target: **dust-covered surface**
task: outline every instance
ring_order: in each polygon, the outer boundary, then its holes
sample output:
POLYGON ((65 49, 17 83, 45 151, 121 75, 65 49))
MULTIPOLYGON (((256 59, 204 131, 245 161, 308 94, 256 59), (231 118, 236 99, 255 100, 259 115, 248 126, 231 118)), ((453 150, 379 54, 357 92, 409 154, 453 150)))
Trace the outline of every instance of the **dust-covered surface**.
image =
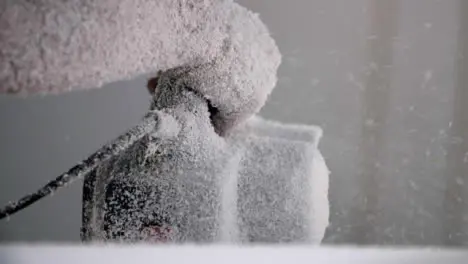
POLYGON ((245 118, 262 106, 276 83, 276 71, 280 61, 279 52, 267 29, 258 16, 230 0, 210 0, 204 1, 166 0, 158 1, 146 0, 60 1, 46 0, 40 1, 6 0, 0 2, 0 81, 0 92, 25 94, 42 93, 53 93, 99 87, 106 83, 133 78, 137 76, 184 65, 210 64, 200 68, 197 75, 204 74, 205 78, 196 78, 196 87, 220 109, 218 121, 234 126, 233 119, 245 118), (238 112, 241 103, 246 112, 238 112))
MULTIPOLYGON (((160 76, 152 107, 157 113, 159 122, 154 131, 91 172, 85 183, 82 240, 148 241, 195 242, 225 241, 230 242, 320 242, 328 221, 328 172, 323 161, 317 166, 316 159, 321 157, 316 148, 319 135, 304 140, 290 131, 288 137, 278 124, 276 136, 232 131, 262 107, 276 82, 276 71, 280 62, 279 52, 267 29, 255 14, 230 1, 121 1, 52 2, 5 1, 1 3, 2 49, 1 91, 7 93, 51 93, 96 87, 109 82, 128 78, 158 70, 167 70, 160 76), (316 170, 323 174, 315 178, 316 170)), ((257 123, 252 127, 262 128, 257 123)), ((319 131, 312 129, 309 134, 319 131)))
POLYGON ((160 123, 153 132, 93 172, 86 180, 85 184, 82 239, 86 241, 153 242, 185 243, 194 242, 222 242, 226 243, 269 242, 320 243, 328 223, 328 170, 317 148, 321 133, 320 128, 280 124, 255 117, 230 132, 228 137, 222 137, 215 131, 206 99, 180 81, 191 69, 180 72, 172 70, 160 74, 152 106, 158 112, 160 123))
POLYGON ((5 1, 1 3, 2 51, 1 92, 26 94, 59 92, 97 87, 109 82, 159 70, 166 70, 159 78, 152 107, 156 111, 158 124, 153 131, 90 173, 85 181, 82 240, 181 242, 320 242, 328 222, 328 171, 317 149, 317 143, 322 131, 312 128, 308 131, 257 120, 246 127, 234 130, 262 107, 276 82, 276 71, 280 62, 279 52, 267 29, 255 14, 230 1, 120 1, 53 2, 5 1))
POLYGON ((215 132, 210 120, 207 105, 204 99, 187 90, 182 86, 170 85, 158 88, 167 91, 169 95, 159 97, 155 96, 156 105, 162 112, 163 123, 152 133, 96 171, 97 179, 95 187, 94 199, 98 208, 104 208, 104 211, 91 212, 90 221, 96 221, 92 236, 102 236, 106 239, 115 239, 130 241, 141 240, 145 228, 164 228, 167 224, 171 229, 171 239, 184 240, 188 237, 193 240, 208 240, 213 237, 216 221, 206 221, 214 218, 219 206, 219 190, 216 186, 222 176, 223 162, 227 154, 224 140, 215 132), (180 124, 179 129, 174 129, 174 124, 180 124), (176 133, 169 135, 168 130, 176 133), (176 122, 169 120, 174 118, 176 122))
POLYGON ((244 146, 243 157, 240 164, 238 181, 238 202, 240 239, 259 243, 278 242, 305 242, 320 243, 324 235, 329 219, 328 184, 329 171, 318 148, 322 133, 321 127, 282 123, 264 119, 259 116, 253 116, 245 125, 237 129, 233 135, 228 141, 244 146))

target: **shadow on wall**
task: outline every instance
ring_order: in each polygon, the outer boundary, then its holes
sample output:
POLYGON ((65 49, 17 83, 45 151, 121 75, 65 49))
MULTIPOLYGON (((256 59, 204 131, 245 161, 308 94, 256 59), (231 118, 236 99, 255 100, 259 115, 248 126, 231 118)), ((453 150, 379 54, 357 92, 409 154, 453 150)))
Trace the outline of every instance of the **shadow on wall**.
POLYGON ((393 67, 385 67, 393 64, 393 41, 397 35, 400 4, 400 0, 390 1, 369 1, 370 31, 368 36, 378 36, 375 40, 367 42, 367 61, 373 64, 364 82, 366 88, 363 92, 362 118, 361 122, 362 128, 360 146, 361 166, 362 172, 357 179, 360 193, 355 202, 355 206, 351 212, 350 219, 354 224, 349 236, 349 240, 365 244, 374 244, 378 238, 378 232, 379 210, 379 197, 380 189, 385 188, 379 178, 383 176, 380 169, 379 162, 385 155, 383 148, 388 140, 386 135, 388 114, 390 106, 390 93, 392 88, 391 83, 393 75, 393 67))
POLYGON ((445 175, 446 179, 445 194, 443 206, 445 210, 444 217, 444 244, 457 246, 460 245, 468 245, 468 160, 468 64, 468 1, 460 0, 459 7, 459 24, 457 48, 456 67, 456 72, 455 74, 456 82, 452 116, 453 114, 452 125, 450 131, 450 137, 455 140, 449 143, 447 148, 446 169, 445 175))
MULTIPOLYGON (((456 77, 454 82, 453 109, 448 132, 441 127, 440 133, 448 133, 446 140, 441 140, 439 146, 444 153, 436 162, 443 165, 432 169, 426 164, 426 170, 414 171, 398 176, 405 168, 391 168, 391 161, 403 153, 399 136, 391 132, 395 129, 390 127, 400 103, 395 101, 395 94, 399 93, 398 82, 391 83, 403 77, 394 74, 406 74, 399 72, 395 73, 395 62, 396 52, 402 52, 395 42, 403 38, 399 31, 408 24, 401 22, 401 14, 405 5, 400 1, 377 1, 369 0, 370 35, 375 37, 367 46, 367 61, 371 67, 364 82, 364 91, 362 95, 362 126, 359 153, 361 161, 356 179, 359 193, 353 201, 353 205, 345 220, 339 221, 348 225, 348 231, 337 235, 336 231, 342 228, 338 225, 329 229, 328 236, 331 243, 384 244, 407 244, 464 246, 468 245, 468 190, 465 184, 467 180, 468 126, 468 119, 464 113, 468 111, 466 86, 468 85, 465 56, 467 44, 468 3, 462 0, 458 4, 458 28, 457 49, 452 53, 455 73, 448 78, 456 77), (403 187, 403 181, 409 182, 410 188, 403 187)), ((415 162, 422 157, 431 155, 430 144, 436 140, 432 139, 425 146, 416 140, 410 141, 408 147, 415 162), (426 148, 425 153, 414 153, 421 148, 426 148)), ((432 116, 428 113, 424 113, 418 119, 424 119, 416 133, 429 133, 422 131, 427 123, 437 121, 437 116, 432 116)), ((432 71, 427 71, 424 77, 426 82, 432 81, 432 71)), ((416 87, 409 87, 417 96, 419 92, 416 87)), ((440 107, 442 100, 432 107, 440 107)), ((401 130, 405 124, 397 123, 401 130)), ((409 158, 405 158, 407 164, 412 162, 409 158)), ((427 21, 425 27, 432 27, 427 21)), ((411 37, 418 38, 417 32, 411 37)), ((423 101, 419 104, 431 104, 423 101)), ((450 4, 457 6, 453 0, 450 4)), ((421 122, 415 118, 414 123, 421 122)), ((418 107, 416 100, 412 102, 418 107)), ((414 104, 409 109, 414 109, 414 104)))

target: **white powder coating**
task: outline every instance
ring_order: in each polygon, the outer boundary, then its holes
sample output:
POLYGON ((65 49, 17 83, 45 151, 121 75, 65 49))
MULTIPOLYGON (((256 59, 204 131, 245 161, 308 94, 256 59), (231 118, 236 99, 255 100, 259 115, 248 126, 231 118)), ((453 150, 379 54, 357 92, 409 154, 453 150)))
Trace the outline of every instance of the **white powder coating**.
POLYGON ((153 133, 140 141, 96 170, 85 182, 85 188, 91 187, 92 191, 88 195, 92 202, 84 206, 83 223, 83 240, 101 240, 148 241, 144 230, 155 225, 163 229, 167 227, 171 228, 170 240, 180 242, 204 242, 215 241, 219 234, 219 214, 222 200, 220 184, 225 174, 224 168, 232 154, 224 138, 216 133, 211 122, 207 104, 205 100, 187 88, 183 82, 178 82, 181 76, 178 71, 170 70, 160 75, 152 108, 161 112, 158 120, 162 120, 153 133), (171 137, 167 137, 169 131, 178 131, 171 137), (176 120, 177 125, 172 121, 176 120))
POLYGON ((229 0, 115 0, 53 1, 2 0, 0 6, 0 92, 27 94, 40 92, 49 93, 97 87, 106 83, 166 69, 160 76, 152 107, 158 117, 154 130, 94 170, 86 177, 83 208, 83 241, 151 241, 154 237, 154 226, 158 227, 157 239, 175 242, 320 242, 328 222, 328 171, 316 146, 322 131, 306 126, 289 126, 250 117, 262 107, 276 82, 276 73, 281 57, 266 28, 256 15, 229 0), (207 102, 219 111, 210 114, 207 102))
POLYGON ((36 1, 16 0, 0 0, 0 93, 53 93, 79 89, 99 87, 107 83, 184 65, 203 65, 185 78, 220 110, 218 121, 223 123, 225 127, 231 127, 260 109, 276 82, 276 71, 281 60, 279 52, 267 29, 258 16, 230 0, 98 0, 67 1, 45 0, 36 1))
MULTIPOLYGON (((322 132, 318 127, 286 125, 255 117, 231 131, 229 137, 222 137, 215 132, 206 101, 179 80, 188 73, 170 70, 160 75, 152 106, 158 115, 158 125, 154 132, 96 170, 85 182, 85 188, 92 189, 87 195, 89 202, 84 204, 83 225, 83 240, 88 241, 122 241, 127 242, 152 241, 155 237, 144 231, 155 227, 159 230, 169 230, 163 240, 178 243, 208 243, 212 242, 235 243, 266 242, 270 243, 287 242, 320 243, 328 223, 328 170, 317 147, 322 132)), ((159 235, 156 240, 163 242, 159 235)))
POLYGON ((311 243, 316 244, 320 243, 323 238, 329 222, 328 179, 329 172, 324 160, 317 147, 323 131, 318 127, 302 125, 287 124, 266 120, 258 116, 254 116, 246 122, 244 126, 236 129, 228 140, 232 144, 243 146, 244 150, 243 156, 238 169, 238 191, 237 195, 238 225, 241 241, 268 243, 277 242, 311 243))

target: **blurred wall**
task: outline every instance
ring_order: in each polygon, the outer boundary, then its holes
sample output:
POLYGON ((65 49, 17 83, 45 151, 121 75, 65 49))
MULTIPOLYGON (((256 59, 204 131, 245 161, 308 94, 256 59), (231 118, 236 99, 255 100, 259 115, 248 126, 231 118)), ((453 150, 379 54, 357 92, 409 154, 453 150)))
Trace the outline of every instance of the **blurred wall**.
MULTIPOLYGON (((468 4, 463 0, 313 0, 282 1, 278 0, 237 1, 257 12, 269 27, 283 54, 283 63, 280 68, 278 86, 261 114, 282 121, 321 125, 325 132, 320 147, 332 172, 330 189, 331 209, 331 223, 325 242, 336 243, 426 245, 468 245, 468 129, 466 113, 467 86, 468 4)), ((102 89, 70 93, 65 95, 27 98, 0 97, 0 165, 1 177, 0 204, 19 197, 26 192, 34 190, 137 122, 148 106, 144 77, 134 81, 112 84, 102 89)), ((9 222, 0 222, 0 241, 27 240, 42 240, 79 241, 81 184, 76 184, 10 218, 9 222)))

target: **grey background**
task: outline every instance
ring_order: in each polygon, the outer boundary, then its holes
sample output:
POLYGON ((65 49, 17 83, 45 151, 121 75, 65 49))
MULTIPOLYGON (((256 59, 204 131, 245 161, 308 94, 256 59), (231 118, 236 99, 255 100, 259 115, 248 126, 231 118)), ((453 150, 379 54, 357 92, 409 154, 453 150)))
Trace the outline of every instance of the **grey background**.
MULTIPOLYGON (((331 211, 331 225, 324 240, 328 243, 423 245, 468 245, 468 118, 463 114, 468 110, 467 69, 468 3, 464 0, 352 0, 298 0, 292 1, 270 0, 238 2, 259 13, 277 41, 283 56, 278 85, 262 113, 266 117, 282 121, 319 125, 325 129, 320 147, 332 172, 330 189, 331 211)), ((6 203, 36 189, 136 123, 149 106, 144 77, 133 81, 111 84, 103 88, 54 96, 37 96, 29 98, 0 97, 0 204, 6 203)), ((0 223, 0 241, 79 241, 81 183, 77 183, 0 223)))

